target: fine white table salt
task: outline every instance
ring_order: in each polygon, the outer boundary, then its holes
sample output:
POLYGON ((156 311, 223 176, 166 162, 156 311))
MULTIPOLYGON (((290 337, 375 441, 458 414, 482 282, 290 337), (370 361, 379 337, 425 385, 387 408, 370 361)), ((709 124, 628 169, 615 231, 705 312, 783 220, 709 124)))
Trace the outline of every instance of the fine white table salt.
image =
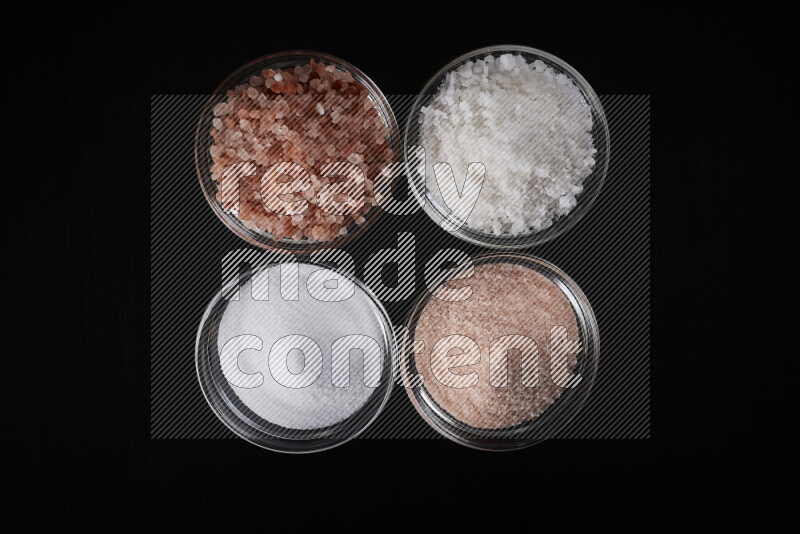
POLYGON ((429 105, 421 109, 420 142, 426 152, 426 184, 436 202, 442 205, 442 196, 434 176, 433 165, 441 161, 450 165, 459 188, 463 187, 469 163, 478 162, 485 164, 486 177, 476 203, 466 222, 470 228, 497 235, 516 235, 547 228, 558 218, 567 214, 576 206, 584 181, 592 172, 596 150, 593 145, 591 109, 569 77, 554 71, 539 59, 528 64, 521 55, 503 54, 469 62, 448 73, 429 105))
POLYGON ((284 273, 284 286, 282 295, 279 265, 256 273, 240 290, 239 300, 230 300, 224 312, 219 325, 218 346, 223 370, 236 395, 248 408, 267 421, 290 429, 313 429, 326 427, 343 421, 360 409, 375 390, 379 378, 386 349, 380 320, 376 305, 368 294, 350 281, 327 269, 299 262, 296 282, 284 273), (375 350, 351 350, 349 380, 346 387, 336 387, 334 380, 341 386, 344 375, 341 366, 332 374, 332 348, 337 340, 352 335, 367 336, 374 341, 375 350), (290 350, 296 344, 280 345, 285 336, 305 336, 313 340, 320 349, 316 357, 314 346, 305 346, 302 355, 298 349, 290 350), (321 372, 316 380, 308 386, 301 382, 308 376, 313 377, 316 365, 321 365, 321 372), (339 295, 353 295, 343 301, 326 301, 321 299, 335 296, 337 290, 339 295), (270 366, 270 350, 276 346, 274 364, 270 366), (258 345, 253 335, 261 340, 261 349, 243 347, 258 345), (309 277, 313 274, 311 289, 309 293, 309 277), (255 287, 256 300, 250 295, 255 287), (366 377, 364 362, 367 358, 366 377))

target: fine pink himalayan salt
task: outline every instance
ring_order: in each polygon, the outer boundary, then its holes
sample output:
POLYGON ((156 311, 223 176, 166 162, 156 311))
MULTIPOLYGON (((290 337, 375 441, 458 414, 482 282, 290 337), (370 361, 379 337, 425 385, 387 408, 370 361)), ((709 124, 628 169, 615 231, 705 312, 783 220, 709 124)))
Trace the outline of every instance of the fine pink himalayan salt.
POLYGON ((350 226, 364 224, 367 214, 381 200, 374 181, 386 164, 392 161, 393 153, 385 141, 389 132, 366 88, 350 74, 312 60, 308 65, 277 69, 266 69, 245 83, 227 91, 227 100, 214 107, 213 127, 210 132, 216 142, 209 148, 213 161, 211 176, 219 185, 217 199, 225 210, 235 214, 247 228, 271 233, 276 241, 284 238, 296 241, 325 242, 346 234, 350 226), (263 185, 260 181, 266 170, 278 162, 302 165, 308 172, 304 191, 299 185, 293 193, 281 193, 294 177, 282 176, 263 185), (319 204, 319 191, 331 184, 339 184, 348 194, 336 195, 335 203, 345 202, 348 196, 364 201, 348 209, 323 209, 319 204), (366 179, 344 176, 321 176, 320 168, 335 161, 358 165, 366 179), (265 208, 264 195, 269 198, 278 197, 285 203, 298 202, 308 207, 301 213, 291 213, 265 208), (248 176, 231 171, 246 165, 248 176))
MULTIPOLYGON (((424 351, 415 355, 417 371, 423 376, 424 386, 441 408, 468 426, 486 429, 499 429, 519 424, 541 415, 565 390, 551 380, 551 330, 553 326, 564 326, 568 340, 578 340, 578 327, 575 315, 566 296, 557 285, 544 276, 524 266, 505 263, 488 263, 476 266, 472 277, 459 284, 471 286, 472 296, 463 302, 447 302, 431 297, 421 314, 414 335, 415 341, 424 340, 424 351), (431 366, 432 351, 437 341, 455 334, 465 336, 475 341, 480 349, 480 363, 450 369, 454 375, 467 375, 477 371, 478 381, 473 387, 454 388, 444 384, 435 376, 431 366), (522 382, 522 350, 507 351, 507 387, 494 387, 490 382, 489 347, 493 340, 511 334, 526 336, 537 343, 539 351, 539 379, 536 387, 528 387, 522 382)), ((566 371, 571 375, 576 363, 575 353, 566 354, 566 371)), ((447 356, 453 356, 465 351, 453 348, 447 356)), ((434 360, 441 373, 441 358, 434 360)))

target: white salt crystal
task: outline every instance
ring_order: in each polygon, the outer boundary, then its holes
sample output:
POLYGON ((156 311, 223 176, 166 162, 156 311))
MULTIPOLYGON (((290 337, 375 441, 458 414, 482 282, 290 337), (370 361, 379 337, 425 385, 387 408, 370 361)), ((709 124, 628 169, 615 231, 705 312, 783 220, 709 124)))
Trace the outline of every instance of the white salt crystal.
POLYGON ((464 78, 471 78, 473 75, 472 68, 472 64, 473 63, 469 62, 461 66, 458 70, 458 74, 464 78))
POLYGON ((499 59, 501 70, 509 70, 513 68, 515 64, 514 57, 510 54, 502 54, 499 59))

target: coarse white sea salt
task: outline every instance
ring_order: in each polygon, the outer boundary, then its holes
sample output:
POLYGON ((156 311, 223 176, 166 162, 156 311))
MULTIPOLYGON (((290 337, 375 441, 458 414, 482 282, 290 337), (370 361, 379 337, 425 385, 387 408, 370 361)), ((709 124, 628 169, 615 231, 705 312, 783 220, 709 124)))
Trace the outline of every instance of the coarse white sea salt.
POLYGON ((557 72, 540 60, 528 63, 522 55, 503 54, 496 58, 490 55, 481 60, 470 61, 448 73, 428 106, 421 108, 420 142, 426 153, 426 184, 434 200, 442 206, 443 200, 432 168, 435 163, 449 163, 460 191, 463 189, 469 163, 478 162, 485 164, 486 175, 479 197, 466 222, 470 228, 497 235, 509 234, 513 235, 546 229, 576 206, 585 178, 590 175, 595 164, 591 108, 568 76, 557 72))

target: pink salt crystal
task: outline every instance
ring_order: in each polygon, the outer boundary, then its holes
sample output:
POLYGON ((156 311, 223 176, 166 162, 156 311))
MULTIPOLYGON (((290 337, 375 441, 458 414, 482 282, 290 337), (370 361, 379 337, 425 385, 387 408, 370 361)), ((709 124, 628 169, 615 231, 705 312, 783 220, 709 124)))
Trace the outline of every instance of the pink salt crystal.
POLYGON ((247 89, 247 94, 251 99, 255 99, 260 94, 258 90, 253 87, 251 87, 247 89))
POLYGON ((230 110, 228 104, 223 102, 218 104, 214 106, 213 111, 214 115, 219 116, 224 115, 230 112, 230 110))
POLYGON ((253 87, 257 87, 263 84, 264 83, 263 79, 258 76, 252 76, 250 79, 250 85, 253 87))
POLYGON ((255 222, 248 219, 242 219, 242 224, 247 228, 251 230, 258 230, 258 226, 255 222))

